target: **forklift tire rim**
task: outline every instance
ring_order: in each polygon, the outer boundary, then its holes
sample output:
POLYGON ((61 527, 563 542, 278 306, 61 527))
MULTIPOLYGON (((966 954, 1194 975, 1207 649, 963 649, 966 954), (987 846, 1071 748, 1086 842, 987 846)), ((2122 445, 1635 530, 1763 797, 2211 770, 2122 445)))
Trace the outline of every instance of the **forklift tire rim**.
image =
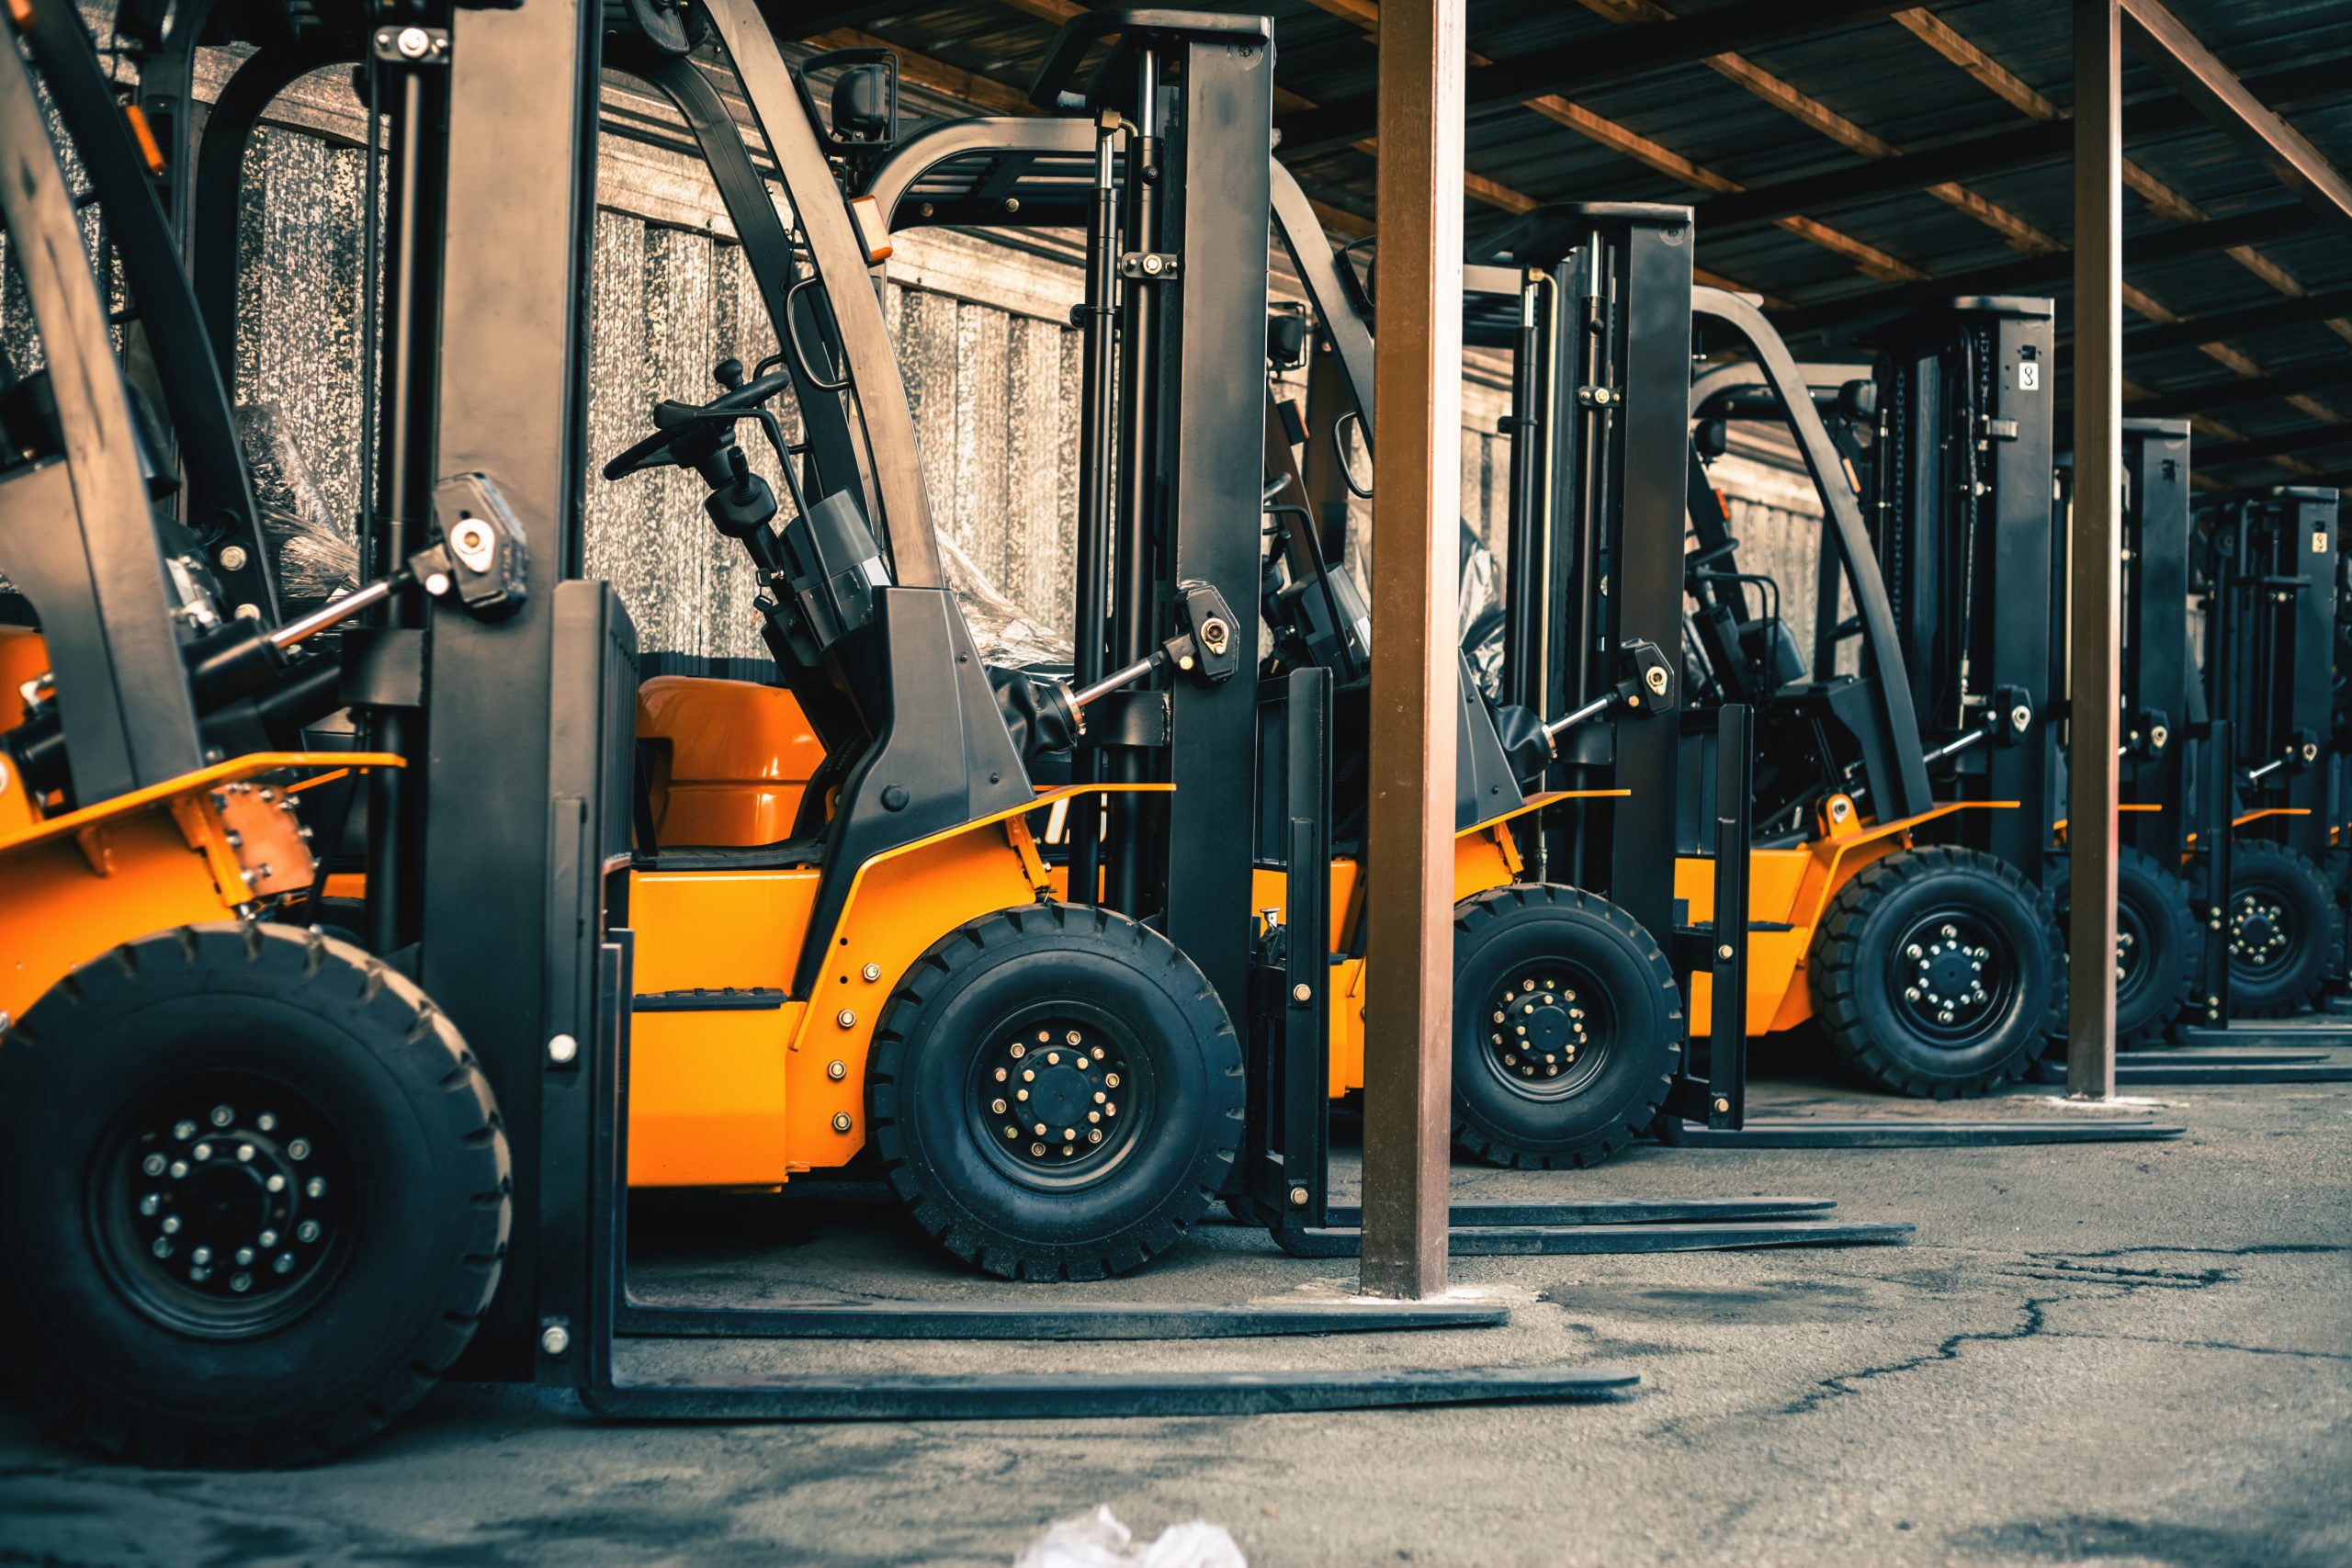
POLYGON ((996 1167, 1024 1185, 1046 1190, 1065 1191, 1094 1186, 1118 1169, 1140 1145, 1154 1119, 1157 1095, 1148 1054, 1117 1018, 1095 1009, 1064 1000, 1023 1010, 993 1031, 975 1058, 967 1100, 975 1139, 996 1167))
POLYGON ((1891 947, 1886 976, 1890 1001, 1899 1019, 1925 1043, 1940 1050, 1961 1050, 1976 1044, 2003 1027, 2016 996, 2018 959, 1998 926, 1971 908, 1947 906, 1917 918, 1891 947))
POLYGON ((153 1089, 124 1110, 100 1142, 85 1186, 89 1231, 105 1276, 131 1306, 168 1329, 204 1339, 242 1339, 269 1335, 306 1313, 330 1291, 350 1252, 353 1177, 335 1130, 310 1101, 282 1082, 254 1074, 216 1071, 153 1089))
POLYGON ((2129 898, 2119 898, 2117 910, 2116 961, 2115 968, 2118 1007, 2122 1008, 2146 987, 2154 969, 2148 959, 2148 930, 2142 908, 2129 898))
POLYGON ((1520 1098, 1558 1101, 1582 1093, 1605 1073, 1618 1029, 1617 1009, 1606 985, 1585 966, 1557 958, 1540 958, 1516 963, 1482 999, 1474 1020, 1484 1047, 1480 1056, 1493 1075, 1520 1098))
POLYGON ((2229 959, 2233 977, 2258 978, 2292 968, 2301 952, 2298 931, 2287 900, 2271 887, 2256 886, 2238 890, 2231 900, 2228 931, 2229 959))

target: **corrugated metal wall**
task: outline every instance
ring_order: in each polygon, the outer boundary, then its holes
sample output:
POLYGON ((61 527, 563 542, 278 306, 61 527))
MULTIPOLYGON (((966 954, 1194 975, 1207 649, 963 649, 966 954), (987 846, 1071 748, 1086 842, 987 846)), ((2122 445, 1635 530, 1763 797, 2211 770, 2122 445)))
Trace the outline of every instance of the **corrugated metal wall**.
MULTIPOLYGON (((1066 634, 1072 614, 1068 577, 1076 508, 1079 369, 1077 335, 1057 314, 1077 285, 1054 260, 963 242, 954 254, 892 262, 894 275, 955 283, 963 296, 892 280, 884 290, 937 517, 949 541, 1031 617, 1066 634)), ((244 188, 244 320, 234 367, 239 401, 269 404, 310 465, 332 512, 347 518, 357 503, 361 153, 350 145, 300 130, 268 126, 256 138, 244 188)), ((726 354, 752 364, 776 346, 739 247, 712 226, 695 230, 607 205, 598 212, 592 276, 590 451, 597 464, 649 430, 651 407, 664 396, 703 400, 717 390, 710 369, 726 354)), ((755 590, 740 548, 709 527, 695 478, 667 468, 615 483, 590 479, 586 570, 616 582, 639 626, 644 649, 699 656, 762 657, 750 601, 755 590)), ((1778 576, 1793 626, 1809 626, 1813 589, 1805 491, 1736 458, 1722 470, 1754 569, 1778 576)), ((1475 378, 1467 387, 1461 444, 1463 514, 1490 545, 1499 542, 1509 479, 1498 389, 1475 378)), ((777 479, 765 444, 746 427, 743 441, 773 484, 777 479)), ((673 177, 656 206, 675 214, 681 188, 673 177)), ((628 197, 607 180, 605 199, 628 197)))

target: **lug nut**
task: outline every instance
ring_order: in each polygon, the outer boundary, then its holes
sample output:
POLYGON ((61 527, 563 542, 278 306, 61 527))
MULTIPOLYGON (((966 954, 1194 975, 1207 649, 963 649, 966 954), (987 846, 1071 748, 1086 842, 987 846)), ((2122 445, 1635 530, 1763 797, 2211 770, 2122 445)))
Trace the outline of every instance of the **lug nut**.
POLYGON ((234 1114, 232 1108, 224 1104, 214 1108, 210 1113, 210 1121, 215 1127, 228 1127, 234 1119, 234 1114))
POLYGON ((305 1243, 316 1242, 321 1234, 321 1225, 314 1220, 304 1220, 299 1224, 296 1229, 296 1236, 299 1241, 305 1243))
POLYGON ((292 1159, 300 1161, 307 1158, 311 1152, 311 1146, 306 1139, 297 1138, 290 1141, 287 1146, 287 1153, 292 1159))
POLYGON ((306 1196, 313 1200, 317 1200, 325 1196, 326 1185, 322 1179, 314 1177, 306 1181, 304 1190, 306 1196))

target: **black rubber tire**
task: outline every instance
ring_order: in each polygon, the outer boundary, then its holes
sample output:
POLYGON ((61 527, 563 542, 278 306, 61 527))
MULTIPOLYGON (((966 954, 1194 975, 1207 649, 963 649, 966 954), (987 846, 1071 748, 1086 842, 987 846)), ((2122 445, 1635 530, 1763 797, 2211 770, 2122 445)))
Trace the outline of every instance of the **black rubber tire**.
POLYGON ((59 1427, 109 1452, 153 1465, 279 1465, 320 1461, 368 1438, 423 1396, 465 1348, 497 1285, 511 1218, 510 1157, 489 1086, 456 1031, 413 983, 347 944, 285 925, 216 923, 156 932, 85 964, 48 991, 0 1044, 0 1333, 26 1351, 38 1403, 59 1427), (315 1167, 353 1171, 318 1263, 299 1276, 289 1320, 199 1335, 166 1324, 197 1292, 134 1247, 108 1243, 123 1188, 176 1180, 132 1167, 130 1133, 174 1095, 202 1094, 224 1075, 311 1108, 320 1121, 315 1167))
MULTIPOLYGON (((2117 982, 2116 1046, 2120 1051, 2162 1043, 2177 1019, 2196 1000, 2204 931, 2184 881, 2154 856, 2124 847, 2117 859, 2119 946, 2126 934, 2132 938, 2131 970, 2117 982)), ((2062 858, 2052 873, 2049 890, 2057 941, 2066 941, 2071 868, 2062 858)), ((2063 1006, 2052 1033, 2063 1038, 2065 1023, 2063 1006)))
POLYGON ((1522 883, 1480 894, 1456 906, 1454 922, 1453 1139, 1467 1154, 1492 1165, 1527 1168, 1589 1167, 1645 1135, 1658 1120, 1686 1039, 1681 995, 1668 960, 1647 931, 1626 912, 1599 896, 1555 885, 1522 883), (1500 991, 1536 969, 1574 977, 1573 1003, 1602 1033, 1582 1064, 1570 1057, 1559 1080, 1534 1076, 1532 1058, 1507 1065, 1493 1036, 1504 1027, 1493 1019, 1500 991))
POLYGON ((1112 910, 1049 903, 997 912, 966 923, 935 943, 899 980, 877 1025, 865 1086, 869 1141, 894 1191, 920 1226, 953 1255, 994 1276, 1038 1280, 1092 1280, 1126 1272, 1176 1246, 1225 1190, 1242 1136, 1245 1088, 1241 1045, 1215 990, 1190 959, 1160 935, 1112 910), (989 1141, 997 1115, 983 1119, 981 1080, 989 1056, 1041 1023, 1056 1033, 1074 1023, 1113 1043, 1136 1081, 1117 1088, 1134 1119, 1112 1130, 1098 1168, 1073 1162, 1067 1179, 1021 1157, 1026 1133, 1002 1149, 989 1141))
POLYGON ((2309 858, 2283 845, 2261 840, 2239 840, 2231 845, 2231 894, 2221 938, 2227 942, 2234 937, 2243 902, 2250 894, 2282 910, 2287 945, 2277 957, 2257 968, 2232 953, 2229 1008, 2235 1017, 2278 1017, 2317 1004, 2343 942, 2343 913, 2323 869, 2309 858))
POLYGON ((1941 1100, 1978 1095, 2020 1077, 2040 1052, 2063 973, 2052 955, 2057 948, 2047 903, 2014 867, 1985 852, 1949 845, 1900 850, 1867 865, 1838 890, 1815 932, 1807 977, 1816 1018, 1838 1058, 1879 1085, 1916 1097, 1941 1100), (1962 915, 1997 944, 1993 996, 1984 1013, 1965 1023, 1949 1043, 1935 1041, 1923 1021, 1909 1020, 1893 964, 1916 922, 1939 917, 1939 910, 1962 915))

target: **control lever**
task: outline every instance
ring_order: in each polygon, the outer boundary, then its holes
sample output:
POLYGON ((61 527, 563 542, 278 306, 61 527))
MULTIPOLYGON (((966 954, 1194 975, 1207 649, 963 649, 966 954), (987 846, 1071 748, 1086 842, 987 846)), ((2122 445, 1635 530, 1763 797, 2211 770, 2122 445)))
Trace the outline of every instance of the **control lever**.
POLYGON ((1930 764, 1946 760, 1990 739, 2004 747, 2019 744, 2031 728, 2036 713, 2030 696, 2021 687, 2005 686, 1996 688, 1984 707, 1974 728, 1923 754, 1923 762, 1930 764))
POLYGON ((1187 581, 1179 584, 1178 630, 1150 654, 1080 689, 1056 680, 1046 690, 1044 706, 1071 736, 1084 733, 1084 711, 1091 704, 1164 667, 1171 666, 1203 686, 1220 685, 1238 671, 1242 660, 1238 621, 1219 591, 1207 582, 1187 581))
POLYGON ((1633 717, 1671 712, 1676 705, 1673 667, 1655 643, 1635 638, 1620 649, 1620 661, 1626 673, 1601 695, 1542 728, 1543 738, 1556 756, 1560 739, 1568 729, 1603 716, 1613 708, 1623 707, 1633 717))
POLYGON ((2299 773, 2306 770, 2317 761, 2320 751, 2319 737, 2308 729, 2297 728, 2291 732, 2288 743, 2272 761, 2247 772, 2247 782, 2257 782, 2282 768, 2291 773, 2299 773))
POLYGON ((2151 760, 2161 757, 2167 748, 2171 734, 2167 714, 2159 709, 2146 708, 2131 715, 2124 742, 2118 749, 2120 756, 2135 756, 2151 760))

